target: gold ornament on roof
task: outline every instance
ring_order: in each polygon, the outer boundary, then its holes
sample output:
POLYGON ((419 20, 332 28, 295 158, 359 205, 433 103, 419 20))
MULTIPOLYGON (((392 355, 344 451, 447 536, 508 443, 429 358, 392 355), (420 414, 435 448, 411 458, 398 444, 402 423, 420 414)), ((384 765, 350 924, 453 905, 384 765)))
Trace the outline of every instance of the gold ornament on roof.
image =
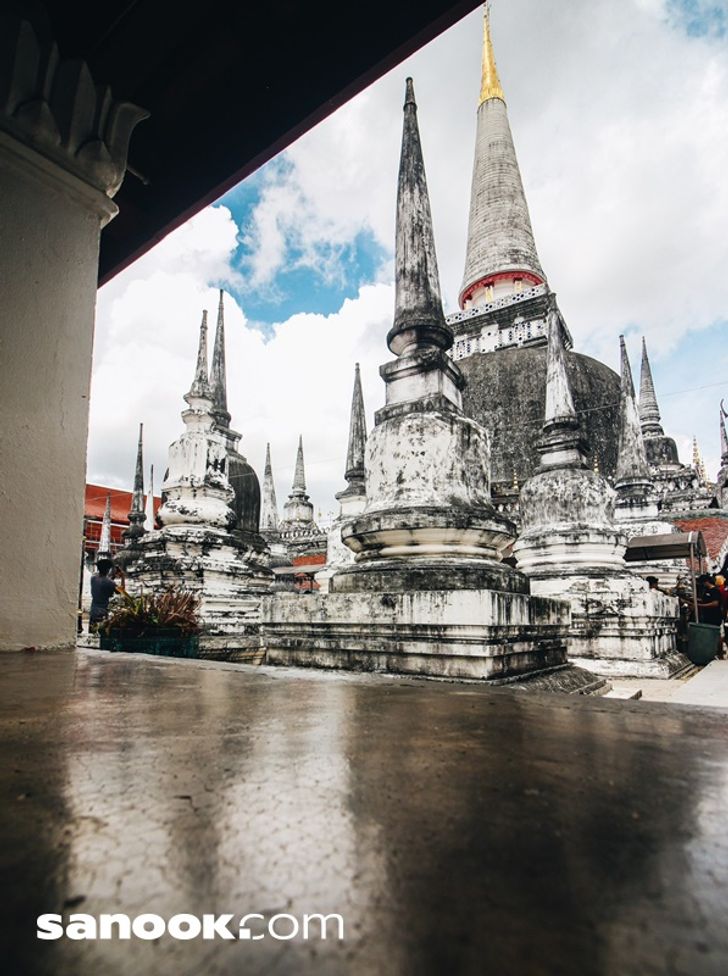
POLYGON ((482 68, 482 79, 479 105, 490 99, 498 98, 505 102, 504 93, 498 75, 490 32, 490 3, 486 2, 484 6, 484 22, 482 68))

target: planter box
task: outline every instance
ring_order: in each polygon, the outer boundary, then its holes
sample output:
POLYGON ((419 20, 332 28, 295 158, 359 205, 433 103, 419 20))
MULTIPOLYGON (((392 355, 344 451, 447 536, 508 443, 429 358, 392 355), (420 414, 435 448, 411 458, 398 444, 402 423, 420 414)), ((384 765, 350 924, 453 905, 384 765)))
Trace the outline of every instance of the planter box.
POLYGON ((143 635, 133 636, 121 631, 112 630, 108 635, 100 634, 100 646, 101 650, 132 652, 163 656, 190 658, 199 658, 199 637, 195 635, 183 635, 173 632, 148 633, 143 635))

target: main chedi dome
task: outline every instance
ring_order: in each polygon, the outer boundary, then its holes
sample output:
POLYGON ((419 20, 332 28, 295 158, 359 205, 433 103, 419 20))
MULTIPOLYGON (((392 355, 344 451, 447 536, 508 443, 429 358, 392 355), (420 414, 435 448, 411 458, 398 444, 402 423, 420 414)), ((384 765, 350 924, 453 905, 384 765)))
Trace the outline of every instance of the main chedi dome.
POLYGON ((539 259, 509 123, 504 94, 496 69, 487 4, 485 9, 482 75, 464 276, 459 295, 460 310, 447 318, 455 337, 452 354, 467 382, 462 396, 465 411, 489 430, 492 440, 492 488, 494 501, 515 499, 518 487, 533 474, 539 464, 538 440, 540 436, 546 388, 547 321, 549 302, 554 302, 561 328, 568 376, 591 465, 611 480, 617 459, 620 389, 619 376, 604 364, 572 350, 573 340, 556 304, 539 259))

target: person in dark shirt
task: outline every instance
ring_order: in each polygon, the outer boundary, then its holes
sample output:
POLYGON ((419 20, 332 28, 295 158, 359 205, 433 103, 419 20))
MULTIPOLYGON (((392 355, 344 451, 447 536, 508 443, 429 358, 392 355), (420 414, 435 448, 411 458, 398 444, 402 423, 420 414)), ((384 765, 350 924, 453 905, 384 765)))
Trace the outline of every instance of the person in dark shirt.
POLYGON ((112 560, 100 559, 97 563, 97 572, 90 580, 92 600, 89 618, 89 631, 95 634, 99 625, 108 614, 109 600, 114 594, 123 590, 124 576, 122 569, 118 569, 122 583, 120 587, 108 576, 113 567, 112 560))
POLYGON ((721 627, 723 619, 723 609, 720 591, 711 575, 706 574, 698 578, 698 601, 699 623, 715 626, 718 630, 719 636, 717 657, 722 660, 725 655, 724 647, 721 637, 721 627))
POLYGON ((698 582, 698 600, 699 622, 716 626, 721 626, 723 617, 721 596, 712 576, 706 574, 699 577, 698 582))

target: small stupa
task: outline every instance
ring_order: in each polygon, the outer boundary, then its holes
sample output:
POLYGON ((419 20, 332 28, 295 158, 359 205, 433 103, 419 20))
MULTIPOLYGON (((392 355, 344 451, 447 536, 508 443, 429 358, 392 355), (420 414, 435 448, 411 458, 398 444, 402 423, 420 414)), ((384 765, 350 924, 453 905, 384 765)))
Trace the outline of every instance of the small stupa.
POLYGON ((330 579, 337 571, 354 562, 354 552, 343 543, 341 535, 342 525, 353 517, 362 513, 366 505, 366 487, 365 454, 367 431, 359 364, 356 363, 351 409, 345 473, 346 487, 335 496, 339 504, 339 513, 329 528, 327 543, 327 561, 325 567, 315 575, 321 592, 328 592, 330 579))
MULTIPOLYGON (((513 548, 518 567, 528 575, 533 593, 571 602, 572 618, 569 640, 569 658, 576 664, 604 675, 668 677, 686 664, 686 659, 676 651, 677 600, 649 588, 646 582, 628 569, 623 559, 628 534, 614 518, 617 493, 602 476, 589 467, 587 450, 575 408, 565 363, 562 335, 554 309, 549 314, 547 382, 544 420, 539 448, 541 459, 539 470, 524 484, 521 493, 522 532, 513 548)), ((631 437, 623 437, 622 484, 638 485, 637 474, 626 456, 635 446, 631 437)))
POLYGON ((156 517, 162 528, 137 538, 126 568, 132 587, 157 589, 174 583, 198 595, 201 625, 201 656, 232 660, 257 658, 260 595, 270 588, 272 577, 266 545, 257 532, 258 510, 253 514, 239 508, 239 499, 229 480, 230 453, 240 436, 229 431, 229 415, 221 418, 207 369, 207 312, 203 313, 200 329, 197 362, 192 385, 184 397, 188 407, 181 413, 186 431, 169 447, 168 468, 162 488, 162 504, 156 517))

